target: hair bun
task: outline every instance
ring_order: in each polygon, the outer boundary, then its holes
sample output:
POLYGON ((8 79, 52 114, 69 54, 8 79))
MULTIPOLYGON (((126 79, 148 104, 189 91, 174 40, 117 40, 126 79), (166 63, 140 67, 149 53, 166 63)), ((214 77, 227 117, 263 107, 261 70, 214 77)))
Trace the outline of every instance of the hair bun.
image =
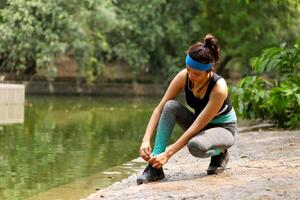
POLYGON ((217 44, 217 39, 211 34, 207 34, 204 39, 204 46, 207 47, 211 47, 213 45, 217 44))
POLYGON ((218 43, 218 39, 217 41, 216 37, 211 34, 206 34, 204 38, 204 41, 203 46, 212 50, 212 54, 213 52, 215 62, 218 62, 219 60, 219 55, 220 57, 219 53, 220 49, 218 43))

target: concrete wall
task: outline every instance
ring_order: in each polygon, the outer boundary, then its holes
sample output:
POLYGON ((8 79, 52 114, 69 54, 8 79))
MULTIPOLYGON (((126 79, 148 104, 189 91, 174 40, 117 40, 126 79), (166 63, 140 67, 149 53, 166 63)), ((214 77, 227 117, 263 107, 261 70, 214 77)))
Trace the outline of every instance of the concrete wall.
POLYGON ((62 81, 50 82, 42 81, 38 82, 37 80, 33 82, 24 82, 26 89, 26 94, 31 95, 86 95, 109 96, 158 96, 163 94, 167 86, 160 85, 150 84, 141 84, 119 83, 95 83, 92 87, 84 83, 80 83, 69 81, 62 81))
POLYGON ((24 112, 25 92, 25 86, 20 84, 8 84, 0 83, 0 125, 6 124, 23 123, 24 123, 24 112))

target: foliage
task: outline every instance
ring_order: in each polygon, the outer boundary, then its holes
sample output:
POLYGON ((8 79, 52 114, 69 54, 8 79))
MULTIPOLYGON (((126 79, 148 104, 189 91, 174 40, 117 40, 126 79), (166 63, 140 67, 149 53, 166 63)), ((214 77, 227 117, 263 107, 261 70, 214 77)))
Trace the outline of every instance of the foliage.
POLYGON ((227 0, 222 1, 198 0, 185 1, 175 0, 157 0, 149 1, 129 0, 125 1, 119 0, 53 0, 49 1, 43 0, 6 0, 0 2, 0 71, 31 75, 38 71, 44 71, 48 77, 54 77, 56 73, 54 66, 58 57, 66 55, 73 57, 81 68, 81 76, 92 82, 101 76, 104 66, 108 64, 113 65, 119 63, 123 66, 128 65, 136 80, 140 78, 140 74, 147 73, 164 80, 184 66, 184 54, 189 45, 200 39, 209 32, 217 36, 221 44, 223 57, 220 67, 222 69, 232 60, 243 64, 242 72, 248 73, 248 64, 251 57, 256 56, 261 49, 272 46, 279 41, 294 41, 297 30, 297 21, 299 17, 299 4, 294 0, 284 1, 272 0, 272 2, 244 0, 231 1, 227 0))
MULTIPOLYGON (((297 1, 279 1, 275 0, 271 1, 232 1, 228 0, 220 1, 201 1, 203 9, 199 17, 199 23, 204 31, 202 32, 210 32, 215 34, 220 40, 221 47, 223 48, 223 61, 228 61, 232 60, 239 63, 243 66, 242 73, 249 74, 250 70, 249 65, 249 60, 263 49, 276 45, 280 41, 286 41, 290 43, 294 42, 297 32, 298 34, 297 22, 292 20, 299 18, 299 10, 297 10, 297 1)), ((219 67, 225 67, 222 62, 219 67)))
MULTIPOLYGON (((107 3, 99 0, 90 1, 70 0, 66 2, 62 0, 55 1, 37 0, 7 0, 3 9, 1 9, 0 20, 0 63, 2 71, 10 71, 32 73, 36 70, 46 70, 46 74, 50 77, 55 77, 56 73, 54 63, 56 58, 65 54, 69 54, 75 57, 81 67, 85 67, 85 71, 89 71, 90 66, 102 59, 102 54, 107 48, 106 40, 103 36, 104 31, 94 30, 95 26, 102 28, 99 24, 105 16, 109 16, 109 10, 106 9, 107 3)), ((105 26, 106 30, 109 30, 110 26, 105 26)))
POLYGON ((214 34, 219 38, 223 51, 224 56, 222 61, 234 59, 245 64, 245 72, 250 71, 246 68, 250 58, 256 55, 262 49, 275 44, 279 41, 294 41, 296 31, 294 18, 299 17, 299 11, 295 8, 297 4, 292 1, 285 2, 279 1, 266 2, 260 1, 233 1, 229 0, 219 1, 167 1, 152 1, 147 4, 143 2, 135 0, 128 1, 118 1, 117 6, 121 8, 120 15, 127 23, 125 22, 122 34, 116 34, 118 39, 113 39, 119 43, 116 53, 118 59, 125 60, 130 66, 134 66, 134 70, 143 70, 150 67, 150 71, 159 72, 167 72, 176 70, 175 66, 180 67, 184 66, 184 53, 190 44, 201 39, 206 33, 210 32, 214 34), (227 13, 234 13, 233 15, 227 13))
POLYGON ((18 70, 23 70, 34 67, 36 65, 40 66, 53 64, 53 56, 60 54, 65 51, 67 44, 60 39, 62 37, 58 34, 65 26, 69 27, 68 17, 67 13, 63 12, 57 18, 54 13, 59 11, 61 9, 59 6, 55 6, 50 3, 44 3, 41 1, 30 1, 26 2, 21 0, 15 1, 10 1, 8 0, 5 8, 1 10, 0 40, 1 66, 2 69, 17 71, 18 70))
POLYGON ((147 1, 146 5, 144 1, 135 0, 123 1, 120 0, 115 2, 116 7, 118 7, 118 15, 121 20, 121 24, 117 30, 113 30, 110 35, 109 40, 113 47, 113 58, 122 62, 126 62, 131 68, 136 75, 143 71, 154 74, 164 74, 160 77, 166 77, 169 71, 173 71, 182 66, 179 61, 190 42, 191 35, 196 33, 200 27, 190 28, 194 18, 200 11, 198 0, 186 1, 174 0, 170 1, 166 0, 147 1))
POLYGON ((300 41, 298 41, 293 48, 288 48, 286 44, 282 44, 279 48, 271 48, 264 50, 261 56, 252 59, 252 67, 258 75, 251 77, 249 76, 240 81, 237 88, 233 89, 234 97, 233 103, 237 109, 239 114, 247 118, 256 118, 269 119, 275 122, 278 126, 285 127, 300 128, 300 41))

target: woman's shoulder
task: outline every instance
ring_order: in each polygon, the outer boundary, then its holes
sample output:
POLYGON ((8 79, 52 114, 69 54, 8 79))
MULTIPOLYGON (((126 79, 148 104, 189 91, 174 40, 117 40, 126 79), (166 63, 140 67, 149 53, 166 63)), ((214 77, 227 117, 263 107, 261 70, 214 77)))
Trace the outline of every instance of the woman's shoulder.
POLYGON ((213 73, 212 77, 213 81, 217 84, 218 82, 221 83, 226 83, 226 80, 220 75, 215 72, 211 72, 213 73))
POLYGON ((170 85, 175 86, 171 88, 175 88, 174 87, 178 89, 178 88, 180 89, 184 87, 185 85, 187 73, 186 69, 182 69, 184 70, 179 71, 173 79, 170 84, 170 85))
POLYGON ((222 76, 213 71, 213 77, 215 80, 224 79, 222 76))
POLYGON ((182 76, 182 77, 186 78, 187 74, 187 69, 185 68, 183 69, 180 71, 179 71, 178 75, 182 76))
POLYGON ((217 93, 225 93, 223 92, 227 93, 228 87, 227 89, 227 84, 224 78, 218 74, 214 72, 212 73, 214 73, 213 76, 215 81, 215 85, 212 92, 217 93))
POLYGON ((187 77, 187 70, 186 69, 182 69, 182 70, 178 72, 176 76, 173 78, 176 79, 182 82, 185 82, 187 77))

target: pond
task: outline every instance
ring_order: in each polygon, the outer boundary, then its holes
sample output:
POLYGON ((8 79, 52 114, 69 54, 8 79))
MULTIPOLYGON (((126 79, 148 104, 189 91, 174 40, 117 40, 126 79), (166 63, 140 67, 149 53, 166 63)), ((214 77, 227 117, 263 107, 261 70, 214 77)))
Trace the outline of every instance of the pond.
POLYGON ((24 123, 22 124, 0 126, 0 200, 21 199, 79 199, 95 191, 96 188, 106 187, 116 181, 126 177, 136 168, 139 168, 146 163, 127 162, 138 157, 138 149, 141 141, 149 118, 155 105, 159 102, 159 98, 115 98, 93 97, 30 97, 26 99, 24 123))

